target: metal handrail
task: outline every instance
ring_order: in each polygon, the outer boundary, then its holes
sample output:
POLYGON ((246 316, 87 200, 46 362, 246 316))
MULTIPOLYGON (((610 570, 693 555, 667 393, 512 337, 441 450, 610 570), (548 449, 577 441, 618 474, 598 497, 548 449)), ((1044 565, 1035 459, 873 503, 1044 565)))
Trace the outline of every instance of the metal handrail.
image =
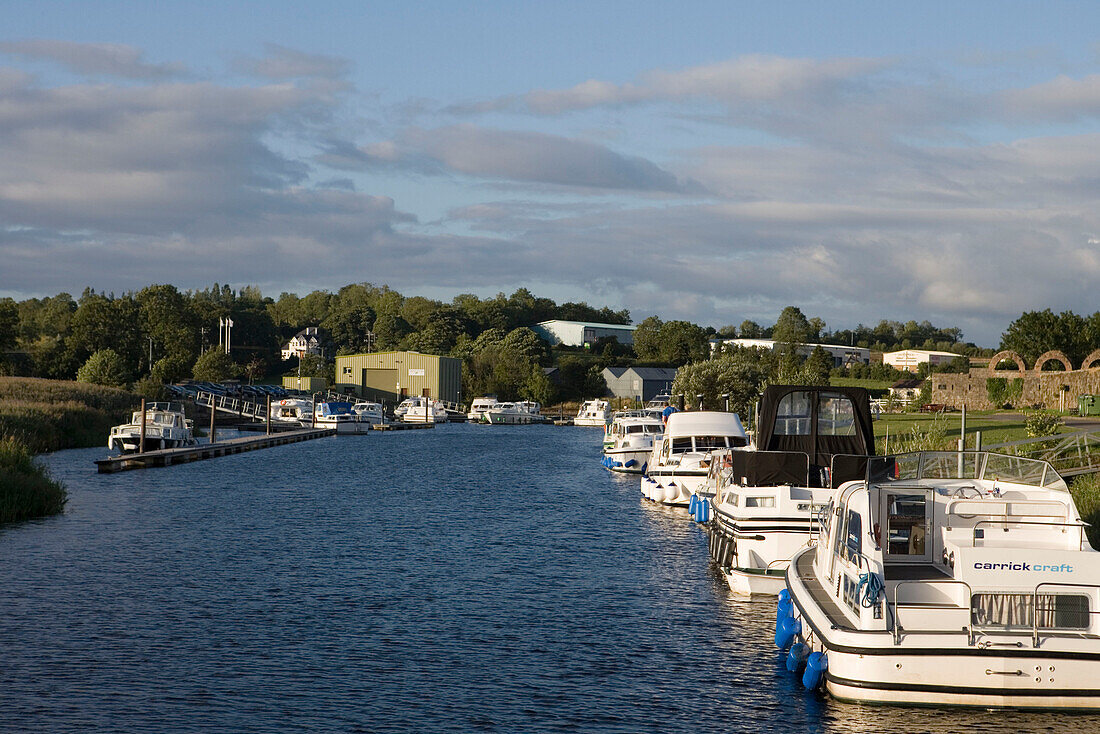
MULTIPOLYGON (((1079 543, 1083 543, 1085 539, 1085 529, 1089 524, 1082 522, 1048 522, 1036 521, 1016 520, 1007 518, 1003 519, 980 520, 974 524, 974 529, 981 525, 1006 525, 1010 524, 1023 525, 1036 525, 1063 528, 1063 533, 1068 528, 1075 527, 1079 529, 1079 543)), ((1002 529, 1007 532, 1009 528, 1006 527, 1002 529)))
MULTIPOLYGON (((893 636, 895 645, 899 645, 902 629, 898 612, 899 608, 917 608, 916 604, 898 604, 898 589, 905 585, 927 585, 942 584, 961 585, 966 587, 968 601, 973 595, 972 589, 968 583, 964 581, 951 579, 927 579, 923 580, 904 580, 899 582, 894 586, 893 593, 894 598, 893 605, 893 636)), ((957 605, 951 610, 966 610, 968 614, 965 630, 968 636, 968 646, 973 644, 974 637, 970 607, 957 605)), ((914 633, 954 633, 956 630, 915 630, 914 633)))
MULTIPOLYGON (((1008 509, 1009 503, 1033 506, 1051 506, 1061 509, 1063 516, 1069 517, 1069 503, 1059 500, 1034 500, 1019 498, 991 497, 975 498, 964 497, 966 498, 952 499, 948 504, 946 513, 962 517, 991 516, 998 515, 1009 518, 1008 509), (980 502, 984 505, 999 503, 1003 504, 1003 512, 999 513, 981 511, 969 513, 957 513, 954 508, 958 505, 980 502)), ((1022 516, 1035 516, 1030 513, 1022 516)), ((1054 517, 1052 514, 1043 516, 1054 517)))
MULTIPOLYGON (((1051 587, 1074 588, 1100 589, 1100 585, 1094 584, 1073 583, 1063 582, 1041 582, 1034 587, 1032 594, 1032 640, 1033 648, 1039 648, 1038 604, 1039 588, 1046 586, 1051 587)), ((1100 614, 1100 610, 1093 611, 1090 604, 1089 615, 1100 614)))

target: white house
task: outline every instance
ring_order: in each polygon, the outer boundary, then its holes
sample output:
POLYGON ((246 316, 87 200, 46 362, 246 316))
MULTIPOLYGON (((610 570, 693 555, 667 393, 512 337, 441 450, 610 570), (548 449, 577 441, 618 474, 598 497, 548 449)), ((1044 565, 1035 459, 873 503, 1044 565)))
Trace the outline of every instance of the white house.
POLYGON ((559 320, 548 320, 531 327, 534 332, 552 345, 580 346, 591 345, 598 339, 608 337, 615 338, 620 344, 632 345, 635 326, 559 320))
POLYGON ((894 366, 896 369, 917 372, 921 363, 929 363, 934 366, 950 362, 960 355, 948 352, 912 349, 907 349, 883 354, 883 364, 894 366))
POLYGON ((320 331, 318 327, 306 327, 289 340, 281 349, 281 356, 284 361, 296 357, 300 358, 306 354, 322 355, 324 343, 324 333, 320 331))
MULTIPOLYGON (((870 350, 866 348, 825 344, 803 344, 798 347, 798 354, 803 357, 808 357, 817 346, 829 353, 833 360, 834 367, 842 367, 852 364, 870 364, 870 350)), ((769 349, 773 351, 780 347, 781 343, 771 339, 739 338, 718 338, 710 340, 712 355, 722 345, 731 345, 769 349)))

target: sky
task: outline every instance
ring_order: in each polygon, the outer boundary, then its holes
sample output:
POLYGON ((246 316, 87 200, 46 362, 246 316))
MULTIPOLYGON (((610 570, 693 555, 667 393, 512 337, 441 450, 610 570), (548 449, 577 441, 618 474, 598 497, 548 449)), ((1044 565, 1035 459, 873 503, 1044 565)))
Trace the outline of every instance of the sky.
POLYGON ((629 309, 635 322, 654 314, 719 327, 750 319, 769 326, 787 304, 825 320, 829 330, 909 318, 961 328, 967 341, 995 347, 1008 324, 1025 310, 1100 311, 1100 2, 492 2, 0 2, 0 295, 21 299, 94 289, 119 293, 166 281, 183 289, 254 285, 272 297, 367 282, 448 301, 461 292, 487 297, 525 287, 540 296, 629 309))

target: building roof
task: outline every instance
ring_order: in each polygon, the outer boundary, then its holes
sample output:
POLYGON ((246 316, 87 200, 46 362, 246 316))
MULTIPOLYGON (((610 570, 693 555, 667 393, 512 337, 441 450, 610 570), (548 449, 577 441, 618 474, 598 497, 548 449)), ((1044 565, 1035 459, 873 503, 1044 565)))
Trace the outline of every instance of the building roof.
POLYGON ((884 353, 884 357, 898 354, 907 353, 915 355, 938 356, 947 356, 952 358, 966 355, 960 355, 956 353, 940 351, 916 349, 903 349, 884 353))
POLYGON ((902 379, 891 385, 891 389, 919 389, 924 381, 923 379, 913 378, 908 379, 902 379))
POLYGON ((605 370, 609 372, 616 378, 620 378, 629 371, 633 371, 636 376, 644 380, 649 380, 670 381, 674 379, 677 372, 677 368, 647 367, 609 367, 605 370))
POLYGON ((540 322, 536 325, 559 324, 580 325, 588 327, 611 329, 629 330, 632 331, 638 327, 632 325, 614 324, 610 324, 594 322, 578 321, 555 319, 540 322))

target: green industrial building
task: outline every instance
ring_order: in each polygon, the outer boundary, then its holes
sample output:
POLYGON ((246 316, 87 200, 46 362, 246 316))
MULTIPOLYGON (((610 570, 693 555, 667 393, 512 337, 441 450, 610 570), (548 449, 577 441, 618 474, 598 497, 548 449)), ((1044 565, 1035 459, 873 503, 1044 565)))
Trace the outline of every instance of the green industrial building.
POLYGON ((336 356, 336 391, 355 394, 365 399, 392 404, 408 396, 428 396, 441 401, 455 403, 461 402, 461 359, 404 351, 336 356))

